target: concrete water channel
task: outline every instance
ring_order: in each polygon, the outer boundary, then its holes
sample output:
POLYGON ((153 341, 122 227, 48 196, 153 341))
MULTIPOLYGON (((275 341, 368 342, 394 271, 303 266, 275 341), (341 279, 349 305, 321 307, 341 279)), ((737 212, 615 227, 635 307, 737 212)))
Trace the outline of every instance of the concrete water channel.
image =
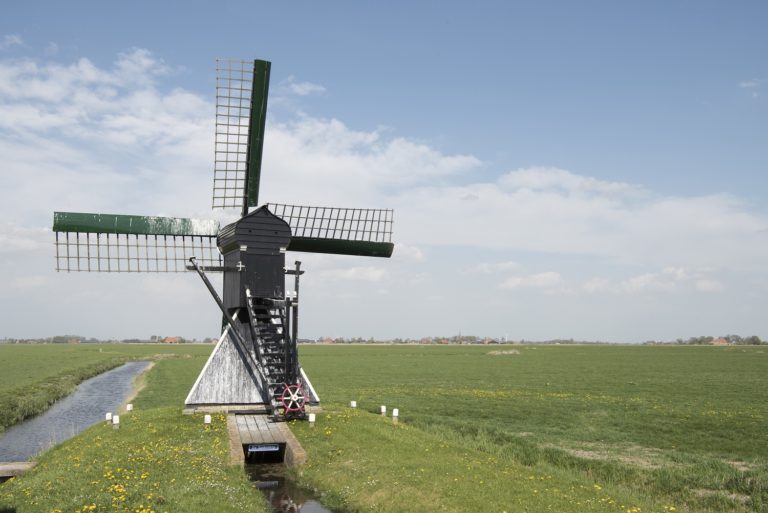
POLYGON ((26 461, 49 448, 74 436, 90 426, 104 420, 106 412, 117 412, 123 403, 129 398, 133 388, 133 379, 149 366, 151 362, 137 361, 128 363, 82 382, 74 392, 56 403, 42 414, 8 428, 0 437, 0 462, 19 462, 26 461))
POLYGON ((274 422, 263 412, 240 413, 229 413, 227 420, 230 439, 230 450, 233 463, 244 465, 246 473, 265 497, 275 513, 335 513, 321 504, 319 492, 298 486, 291 478, 287 468, 302 465, 306 460, 306 453, 285 422, 274 422))

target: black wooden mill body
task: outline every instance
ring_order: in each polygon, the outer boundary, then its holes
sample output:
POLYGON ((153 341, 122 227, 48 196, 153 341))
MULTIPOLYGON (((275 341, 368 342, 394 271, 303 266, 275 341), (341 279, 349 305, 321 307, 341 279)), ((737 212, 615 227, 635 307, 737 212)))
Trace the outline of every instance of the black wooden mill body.
POLYGON ((217 237, 217 245, 223 257, 224 268, 223 303, 230 315, 239 309, 245 310, 248 303, 245 290, 249 290, 252 297, 261 297, 281 300, 285 298, 285 256, 291 237, 290 225, 270 212, 267 207, 261 207, 241 219, 222 228, 217 237))

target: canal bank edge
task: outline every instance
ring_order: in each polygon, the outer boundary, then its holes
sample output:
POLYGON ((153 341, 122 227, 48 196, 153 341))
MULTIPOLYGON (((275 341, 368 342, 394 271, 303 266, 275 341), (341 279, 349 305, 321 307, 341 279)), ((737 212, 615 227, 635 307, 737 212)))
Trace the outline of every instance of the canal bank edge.
POLYGON ((0 483, 1 483, 11 478, 16 477, 30 470, 35 466, 36 462, 29 461, 27 462, 0 462, 0 483))
POLYGON ((146 387, 148 375, 155 365, 155 361, 151 360, 134 360, 137 361, 144 361, 148 362, 147 367, 132 379, 132 389, 125 401, 121 404, 120 408, 121 412, 126 412, 127 408, 126 409, 127 404, 132 403, 141 391, 146 387))

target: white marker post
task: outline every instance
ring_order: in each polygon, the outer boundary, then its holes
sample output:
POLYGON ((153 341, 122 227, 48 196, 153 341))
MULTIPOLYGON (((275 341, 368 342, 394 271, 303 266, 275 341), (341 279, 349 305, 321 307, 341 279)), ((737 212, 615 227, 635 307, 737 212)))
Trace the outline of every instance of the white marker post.
POLYGON ((212 421, 211 415, 210 414, 206 414, 204 417, 204 424, 206 425, 210 425, 212 421))
POLYGON ((308 415, 308 419, 310 426, 310 427, 314 427, 316 419, 316 414, 314 413, 309 413, 308 415))
POLYGON ((354 400, 353 399, 350 403, 350 407, 353 408, 357 408, 357 402, 354 400))
POLYGON ((132 411, 133 409, 133 405, 132 403, 128 403, 126 406, 126 411, 132 411))
POLYGON ((107 412, 105 416, 105 420, 107 424, 110 424, 112 421, 112 414, 111 412, 107 412))
POLYGON ((119 415, 113 415, 112 418, 112 423, 113 429, 119 429, 120 425, 120 419, 119 415))
POLYGON ((393 408, 392 413, 393 424, 398 424, 399 416, 399 409, 397 408, 393 408))
POLYGON ((382 416, 386 416, 386 413, 387 409, 385 405, 383 405, 380 407, 380 411, 382 416))

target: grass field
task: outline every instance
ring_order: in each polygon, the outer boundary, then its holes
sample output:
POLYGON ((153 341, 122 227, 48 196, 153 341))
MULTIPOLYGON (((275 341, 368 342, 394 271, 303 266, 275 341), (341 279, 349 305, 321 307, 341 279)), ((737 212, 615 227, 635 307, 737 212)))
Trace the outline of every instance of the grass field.
MULTIPOLYGON (((500 346, 302 346, 301 359, 325 405, 316 426, 296 422, 292 428, 309 454, 309 464, 295 471, 298 481, 324 491, 324 500, 338 511, 624 512, 768 512, 768 389, 768 347, 500 346), (401 409, 399 425, 377 413, 380 404, 401 409), (347 408, 351 399, 358 400, 358 410, 347 408)), ((238 472, 226 469, 221 423, 210 432, 200 430, 199 419, 180 416, 181 403, 211 347, 191 346, 103 346, 72 348, 89 354, 71 361, 90 365, 104 358, 154 356, 158 361, 147 377, 147 386, 135 401, 137 410, 119 432, 99 425, 43 456, 37 470, 0 487, 0 511, 51 511, 69 497, 74 497, 62 511, 75 511, 83 505, 114 511, 264 511, 265 503, 238 472), (154 489, 138 486, 113 508, 115 484, 127 485, 114 474, 119 467, 134 477, 150 472, 154 489), (61 492, 51 493, 49 482, 58 483, 61 492), (177 357, 155 357, 166 350, 177 357)), ((0 346, 0 376, 12 361, 0 346)), ((56 353, 58 370, 78 368, 56 353)), ((59 374, 43 365, 42 380, 59 374)), ((46 345, 37 356, 63 349, 46 345)))
MULTIPOLYGON (((596 501, 608 493, 629 509, 639 507, 646 511, 673 507, 679 511, 768 511, 768 388, 768 348, 728 347, 533 346, 515 347, 416 346, 412 347, 302 347, 302 361, 325 403, 325 409, 349 416, 348 401, 354 398, 366 411, 377 412, 380 404, 400 408, 402 421, 421 436, 433 436, 430 451, 405 471, 425 476, 428 483, 462 482, 476 473, 486 486, 457 492, 500 510, 549 511, 543 502, 533 508, 532 498, 543 494, 538 478, 553 475, 548 487, 555 496, 547 505, 558 511, 589 511, 593 506, 577 505, 585 496, 564 498, 561 491, 592 489, 596 501), (460 471, 458 465, 438 465, 447 451, 456 460, 472 461, 460 471), (495 350, 510 353, 490 355, 495 350)), ((339 482, 359 482, 359 473, 374 472, 378 463, 360 467, 342 455, 348 451, 356 452, 365 439, 337 416, 330 436, 320 436, 303 426, 297 430, 322 468, 307 477, 319 486, 339 490, 339 482)), ((384 432, 386 451, 399 455, 392 432, 384 432)), ((407 462, 414 452, 412 448, 402 451, 407 462)))

